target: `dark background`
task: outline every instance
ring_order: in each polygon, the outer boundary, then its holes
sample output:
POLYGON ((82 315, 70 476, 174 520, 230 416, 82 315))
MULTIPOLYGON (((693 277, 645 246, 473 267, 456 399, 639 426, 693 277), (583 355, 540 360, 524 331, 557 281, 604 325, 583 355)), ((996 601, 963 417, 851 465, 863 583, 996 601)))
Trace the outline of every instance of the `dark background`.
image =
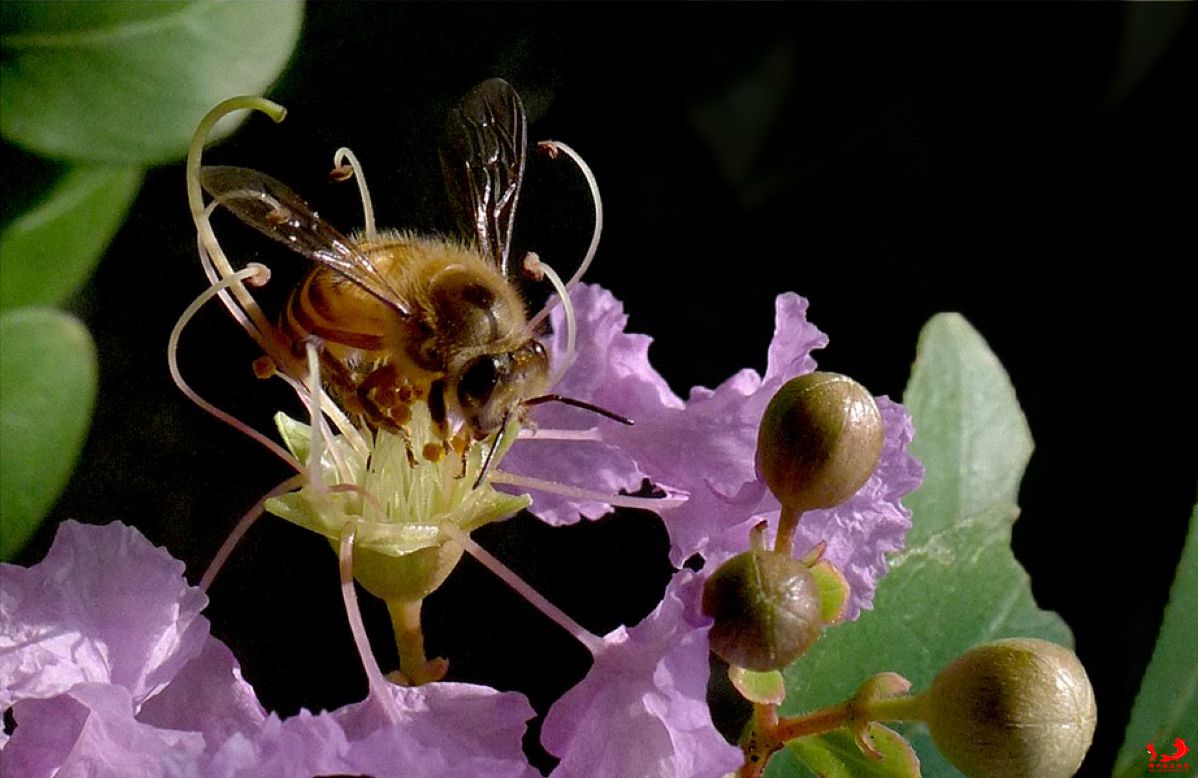
MULTIPOLYGON (((921 325, 936 311, 961 311, 987 339, 1010 373, 1038 445, 1023 485, 1014 543, 1040 604, 1068 621, 1099 696, 1100 727, 1083 775, 1108 775, 1155 635, 1198 485, 1198 431, 1186 369, 1193 364, 1194 156, 1194 23, 1187 6, 487 6, 313 5, 293 63, 270 95, 292 111, 282 126, 257 117, 206 159, 259 168, 285 180, 343 230, 361 223, 355 189, 325 181, 335 147, 349 144, 363 160, 381 225, 429 230, 451 229, 434 150, 444 115, 462 92, 492 74, 511 80, 528 104, 531 138, 566 140, 586 157, 602 185, 608 225, 590 280, 604 284, 626 303, 631 330, 654 335, 653 362, 681 395, 696 383, 713 386, 741 367, 763 369, 776 293, 792 289, 811 299, 810 318, 832 338, 820 366, 853 375, 877 393, 901 397, 921 325)), ((102 382, 94 427, 75 477, 52 517, 133 523, 200 574, 239 514, 288 473, 278 462, 188 404, 171 386, 165 364, 166 337, 177 314, 203 288, 179 165, 152 170, 128 222, 75 307, 100 345, 102 382)), ((320 539, 273 519, 254 527, 211 592, 213 631, 231 645, 267 705, 283 714, 358 700, 365 692, 338 599, 335 562, 320 539)), ((476 536, 595 633, 638 620, 654 606, 668 577, 665 536, 650 516, 624 513, 597 523, 551 531, 526 517, 483 529, 476 536)), ((586 653, 468 559, 427 605, 429 651, 452 658, 451 677, 525 691, 541 711, 586 671, 586 653)), ((264 431, 276 409, 299 410, 280 383, 257 383, 248 370, 256 350, 220 310, 204 312, 185 336, 183 369, 200 392, 264 431)), ((515 242, 567 267, 589 240, 589 206, 569 166, 531 162, 515 242)), ((234 226, 223 231, 234 255, 261 258, 276 268, 277 291, 305 265, 234 226)), ((383 667, 395 665, 383 610, 365 605, 383 667)), ((52 537, 48 528, 28 547, 23 561, 39 559, 52 537)))

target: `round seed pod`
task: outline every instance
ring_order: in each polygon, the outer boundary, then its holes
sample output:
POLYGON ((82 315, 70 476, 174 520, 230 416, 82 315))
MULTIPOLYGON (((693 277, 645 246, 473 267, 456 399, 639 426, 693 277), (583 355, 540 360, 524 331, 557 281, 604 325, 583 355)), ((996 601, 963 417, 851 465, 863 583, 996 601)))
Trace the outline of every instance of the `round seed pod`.
POLYGON ((845 376, 833 373, 815 372, 791 379, 774 395, 765 412, 758 433, 757 454, 759 470, 771 490, 781 503, 798 511, 836 506, 855 494, 875 470, 882 451, 884 432, 881 416, 873 397, 862 385, 845 376))
POLYGON ((705 583, 701 610, 716 621, 709 634, 711 649, 730 664, 756 671, 767 671, 785 667, 806 651, 818 637, 822 626, 820 597, 815 581, 806 565, 788 555, 768 550, 749 550, 729 559, 705 583))
POLYGON ((1077 771, 1091 743, 1096 723, 1096 705, 1093 690, 1083 666, 1071 651, 1056 644, 1037 639, 1019 638, 996 641, 978 646, 961 655, 938 674, 927 695, 925 717, 935 745, 954 766, 972 778, 1067 778, 1077 771))

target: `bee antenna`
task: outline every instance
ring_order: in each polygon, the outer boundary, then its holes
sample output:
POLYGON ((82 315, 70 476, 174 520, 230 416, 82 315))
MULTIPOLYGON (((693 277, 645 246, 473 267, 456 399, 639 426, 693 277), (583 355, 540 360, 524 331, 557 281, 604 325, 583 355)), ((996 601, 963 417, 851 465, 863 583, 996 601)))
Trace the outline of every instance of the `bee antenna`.
POLYGON ((494 460, 495 455, 501 446, 506 435, 510 416, 510 411, 504 414, 502 424, 495 436, 494 442, 488 451, 486 458, 480 471, 479 475, 471 488, 476 490, 483 482, 490 473, 494 460))
POLYGON ((634 426, 634 420, 588 402, 556 394, 547 394, 525 400, 523 404, 527 406, 533 406, 550 402, 557 402, 589 411, 609 419, 628 426, 634 426))
POLYGON ((348 161, 351 176, 356 178, 364 214, 364 231, 367 241, 377 241, 377 233, 372 200, 367 186, 362 167, 355 155, 348 147, 342 147, 337 150, 334 159, 334 173, 341 171, 345 162, 348 161))

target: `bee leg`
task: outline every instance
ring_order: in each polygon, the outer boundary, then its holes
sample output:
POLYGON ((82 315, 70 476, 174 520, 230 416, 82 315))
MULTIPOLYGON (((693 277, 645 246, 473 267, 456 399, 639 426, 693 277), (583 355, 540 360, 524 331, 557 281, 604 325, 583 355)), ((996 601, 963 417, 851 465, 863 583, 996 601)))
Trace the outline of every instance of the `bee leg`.
POLYGON ((399 433, 404 441, 406 454, 410 467, 414 468, 419 464, 413 449, 411 434, 406 425, 402 425, 397 428, 399 433))
POLYGON ((444 379, 437 379, 430 384, 428 393, 427 404, 436 437, 440 439, 448 451, 449 432, 448 427, 448 416, 446 399, 447 385, 444 379))
POLYGON ((460 479, 465 477, 467 471, 468 461, 468 456, 471 444, 471 440, 463 433, 456 434, 451 443, 452 449, 459 454, 461 466, 460 471, 456 478, 460 479))

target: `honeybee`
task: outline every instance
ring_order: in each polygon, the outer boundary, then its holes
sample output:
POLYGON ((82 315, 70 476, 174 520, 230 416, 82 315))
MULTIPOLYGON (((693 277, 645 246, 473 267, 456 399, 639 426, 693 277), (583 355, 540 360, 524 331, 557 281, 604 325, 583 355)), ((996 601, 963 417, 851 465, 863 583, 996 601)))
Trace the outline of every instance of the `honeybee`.
POLYGON ((240 167, 203 167, 201 185, 240 220, 317 263, 290 296, 272 338, 278 341, 278 368, 301 379, 307 377, 303 355, 308 343, 317 343, 324 388, 355 422, 405 435, 413 403, 424 401, 446 451, 452 442, 460 450, 507 428, 508 420, 521 417, 530 401, 545 401, 549 374, 549 357, 543 345, 529 333, 525 302, 513 284, 516 272, 510 254, 510 240, 527 154, 526 116, 519 96, 507 82, 493 78, 467 93, 449 115, 441 149, 442 163, 451 196, 472 239, 468 242, 392 231, 351 239, 333 228, 286 186, 262 172, 240 167))

